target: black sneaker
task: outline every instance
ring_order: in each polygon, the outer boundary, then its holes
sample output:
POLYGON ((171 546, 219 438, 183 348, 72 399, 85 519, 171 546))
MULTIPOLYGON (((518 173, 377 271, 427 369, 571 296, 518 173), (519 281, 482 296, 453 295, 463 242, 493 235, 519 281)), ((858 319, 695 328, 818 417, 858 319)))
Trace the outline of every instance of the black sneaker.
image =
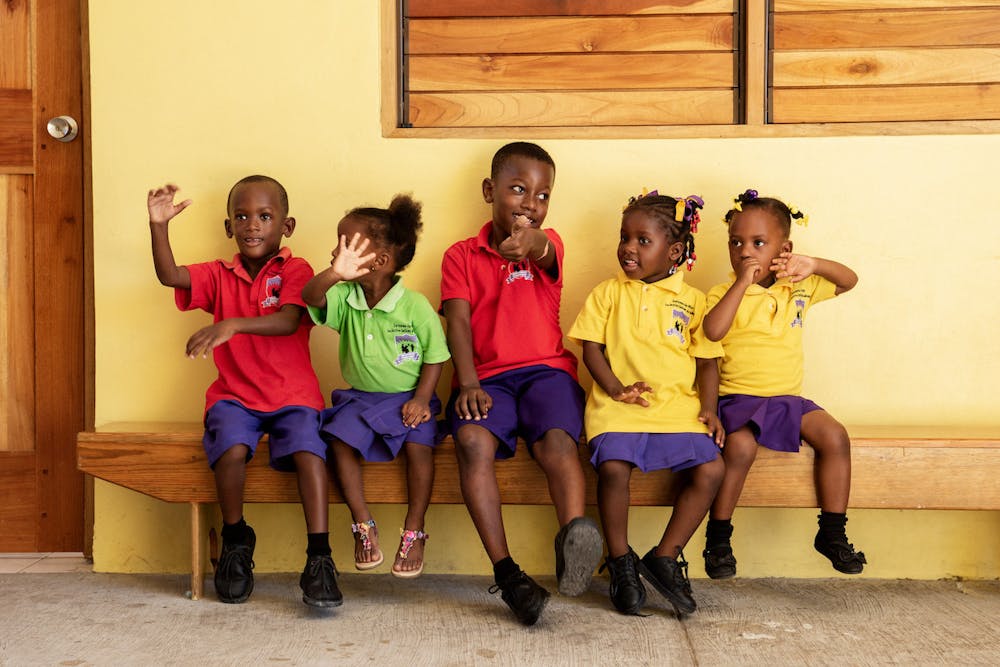
POLYGON ((300 587, 303 592, 302 598, 304 603, 310 606, 324 608, 340 606, 343 602, 343 597, 336 580, 338 573, 332 558, 328 555, 316 555, 308 557, 305 567, 300 578, 300 587))
POLYGON ((826 535, 821 531, 815 536, 814 546, 817 551, 829 559, 836 570, 846 574, 858 574, 862 572, 867 561, 863 552, 855 551, 853 545, 847 541, 846 535, 832 536, 826 535))
POLYGON ((639 578, 638 572, 639 558, 630 547, 628 553, 616 558, 608 557, 600 570, 608 569, 610 577, 610 597, 613 604, 618 611, 630 615, 638 615, 646 601, 646 590, 639 578))
POLYGON ((489 588, 491 594, 501 591, 501 598, 510 608, 521 623, 529 627, 536 623, 550 596, 549 592, 540 586, 523 571, 519 570, 516 574, 489 588))
POLYGON ((712 579, 727 579, 736 576, 736 566, 737 562, 733 554, 732 548, 729 544, 725 544, 706 548, 703 552, 706 574, 712 579))
POLYGON ((682 554, 676 559, 665 556, 661 557, 655 556, 655 548, 649 551, 641 560, 639 564, 639 572, 655 589, 669 601, 678 615, 692 613, 697 609, 687 575, 688 564, 684 559, 682 554))
POLYGON ((250 596, 253 590, 254 582, 252 571, 254 567, 253 556, 255 545, 255 533, 251 527, 247 525, 247 544, 237 544, 224 542, 214 577, 214 584, 220 601, 224 603, 236 604, 245 602, 250 596))
POLYGON ((603 541, 596 523, 588 517, 576 517, 560 529, 555 538, 556 574, 560 594, 568 596, 579 596, 588 589, 595 569, 600 561, 603 551, 603 541))

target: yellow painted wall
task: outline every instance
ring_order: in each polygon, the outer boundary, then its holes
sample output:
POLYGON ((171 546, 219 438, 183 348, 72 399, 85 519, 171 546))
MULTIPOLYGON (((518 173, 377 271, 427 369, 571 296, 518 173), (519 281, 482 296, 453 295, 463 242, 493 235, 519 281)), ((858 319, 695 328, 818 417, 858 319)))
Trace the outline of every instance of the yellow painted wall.
MULTIPOLYGON (((384 205, 398 191, 411 191, 424 205, 426 227, 407 284, 437 300, 440 255, 452 241, 472 235, 489 215, 479 185, 501 140, 382 139, 379 121, 379 3, 305 0, 139 3, 122 0, 90 0, 96 327, 96 422, 151 420, 194 421, 202 414, 204 389, 215 375, 210 361, 185 359, 184 340, 210 316, 176 311, 170 291, 159 286, 153 274, 144 197, 147 189, 171 180, 196 202, 172 226, 175 254, 182 263, 232 255, 235 246, 223 233, 226 191, 235 180, 249 173, 269 173, 286 184, 298 227, 287 245, 319 267, 327 262, 336 223, 346 209, 363 204, 384 205)), ((811 225, 792 232, 798 251, 839 259, 856 269, 862 280, 854 292, 815 310, 807 336, 806 393, 848 424, 996 425, 995 380, 1000 374, 997 350, 1000 228, 992 165, 1000 151, 1000 136, 958 136, 679 140, 540 140, 558 162, 557 180, 548 221, 567 241, 567 271, 563 323, 569 325, 592 286, 614 272, 619 214, 625 198, 646 186, 677 194, 701 193, 707 202, 692 283, 705 290, 729 272, 721 217, 733 195, 749 186, 787 199, 811 214, 811 225)), ((871 562, 865 577, 1000 577, 1000 512, 853 511, 848 533, 871 562)), ((96 488, 95 568, 101 571, 184 571, 187 566, 187 511, 101 482, 96 488)), ((831 568, 812 549, 814 510, 738 510, 735 545, 744 576, 829 576, 831 568)), ((486 573, 489 567, 464 507, 431 508, 428 572, 486 573)), ((304 559, 304 526, 298 506, 248 506, 246 514, 258 531, 257 570, 299 570, 304 559)), ((552 567, 553 511, 545 508, 507 508, 512 549, 526 570, 543 572, 552 567)), ((314 360, 325 391, 339 383, 333 331, 314 332, 314 360)), ((657 539, 669 510, 634 509, 631 542, 642 551, 657 539)), ((350 563, 349 516, 337 506, 331 515, 336 560, 350 563)), ((380 506, 375 513, 388 537, 401 522, 402 507, 380 506)), ((699 533, 688 550, 694 576, 701 576, 699 533)))

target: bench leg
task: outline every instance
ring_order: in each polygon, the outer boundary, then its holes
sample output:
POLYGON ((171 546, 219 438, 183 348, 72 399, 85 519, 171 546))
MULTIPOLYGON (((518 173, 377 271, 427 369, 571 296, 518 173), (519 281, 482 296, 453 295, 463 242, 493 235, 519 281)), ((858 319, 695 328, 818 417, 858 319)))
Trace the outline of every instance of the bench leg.
POLYGON ((191 518, 191 600, 199 600, 203 594, 204 570, 204 556, 202 548, 202 530, 203 524, 201 503, 190 502, 191 518))

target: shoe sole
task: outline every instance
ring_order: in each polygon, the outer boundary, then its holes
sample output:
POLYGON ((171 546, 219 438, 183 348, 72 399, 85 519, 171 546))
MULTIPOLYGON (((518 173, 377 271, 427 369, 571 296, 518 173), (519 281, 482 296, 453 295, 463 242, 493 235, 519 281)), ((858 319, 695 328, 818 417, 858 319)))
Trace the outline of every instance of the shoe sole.
POLYGON ((709 572, 706 568, 706 574, 710 579, 715 580, 722 580, 734 578, 736 575, 736 570, 721 572, 709 572))
POLYGON ((656 591, 670 603, 678 617, 694 613, 697 609, 696 605, 689 609, 686 602, 678 599, 670 590, 663 586, 647 567, 640 560, 639 567, 639 572, 642 578, 646 580, 656 591))
POLYGON ((379 551, 377 560, 366 562, 355 561, 355 567, 357 570, 364 571, 376 568, 384 562, 384 556, 380 549, 379 551))
POLYGON ((343 603, 343 599, 335 600, 319 600, 303 595, 302 600, 308 606, 316 608, 331 608, 341 606, 343 603))
POLYGON ((529 627, 535 625, 540 618, 550 599, 550 595, 546 594, 543 598, 539 606, 538 610, 533 619, 525 619, 515 615, 521 624, 529 627))
POLYGON ((588 590, 595 570, 603 553, 603 541, 597 528, 592 522, 580 522, 568 528, 563 543, 563 574, 558 583, 558 590, 561 595, 572 597, 578 596, 588 590))
POLYGON ((391 574, 395 577, 405 579, 410 579, 419 577, 423 571, 423 564, 418 569, 409 571, 402 571, 394 569, 391 569, 391 574))

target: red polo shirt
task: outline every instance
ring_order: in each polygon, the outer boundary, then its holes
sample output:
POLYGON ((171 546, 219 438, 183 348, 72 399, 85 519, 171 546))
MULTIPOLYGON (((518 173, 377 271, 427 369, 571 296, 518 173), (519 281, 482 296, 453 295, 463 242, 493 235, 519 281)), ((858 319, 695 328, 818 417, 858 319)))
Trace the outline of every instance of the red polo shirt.
POLYGON ((301 296, 302 288, 315 274, 306 260, 293 257, 289 249, 281 248, 252 281, 237 253, 231 261, 218 260, 186 266, 191 277, 191 289, 175 289, 175 303, 181 311, 201 309, 213 314, 215 322, 234 317, 253 317, 276 313, 283 305, 292 304, 303 307, 303 319, 295 333, 285 336, 269 336, 238 334, 212 351, 219 377, 206 391, 206 411, 219 400, 233 400, 252 410, 271 412, 292 405, 322 409, 324 405, 317 378, 311 363, 308 336, 313 325, 301 296))
POLYGON ((441 302, 452 299, 462 299, 470 303, 473 352, 476 371, 480 380, 508 371, 535 365, 545 365, 566 371, 576 380, 577 376, 577 358, 564 347, 559 318, 562 286, 564 247, 559 235, 552 229, 543 230, 550 239, 558 269, 558 278, 554 279, 530 261, 509 262, 488 245, 493 224, 490 220, 476 236, 454 244, 445 253, 442 263, 441 302))

